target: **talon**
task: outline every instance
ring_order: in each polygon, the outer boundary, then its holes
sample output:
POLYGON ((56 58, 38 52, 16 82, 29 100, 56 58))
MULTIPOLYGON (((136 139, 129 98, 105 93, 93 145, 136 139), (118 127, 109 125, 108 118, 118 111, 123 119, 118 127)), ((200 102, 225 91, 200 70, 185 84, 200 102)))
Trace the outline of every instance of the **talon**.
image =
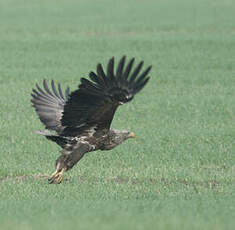
POLYGON ((51 184, 60 184, 62 180, 63 175, 66 170, 65 168, 61 169, 60 171, 56 170, 51 176, 52 177, 48 178, 48 183, 51 184))

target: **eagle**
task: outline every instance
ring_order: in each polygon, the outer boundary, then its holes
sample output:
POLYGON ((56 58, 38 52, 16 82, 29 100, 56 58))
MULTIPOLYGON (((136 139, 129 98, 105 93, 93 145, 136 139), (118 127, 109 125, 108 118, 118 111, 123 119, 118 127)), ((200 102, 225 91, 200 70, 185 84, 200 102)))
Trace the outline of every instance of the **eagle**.
POLYGON ((126 56, 123 56, 118 63, 117 68, 114 68, 114 56, 108 62, 106 72, 100 63, 97 65, 96 72, 89 72, 89 80, 86 78, 81 78, 80 83, 75 91, 71 92, 68 87, 63 93, 60 83, 57 86, 52 79, 50 89, 46 80, 43 80, 43 89, 36 83, 35 89, 32 89, 31 100, 33 106, 40 120, 44 125, 46 129, 42 131, 37 132, 48 139, 58 144, 62 148, 60 157, 55 161, 55 172, 49 177, 48 182, 55 184, 61 183, 64 172, 69 170, 88 152, 99 150, 110 150, 117 146, 126 140, 135 137, 135 133, 124 130, 117 130, 110 127, 116 110, 121 105, 131 101, 135 95, 146 85, 150 78, 148 75, 152 67, 151 65, 142 71, 144 61, 139 62, 134 68, 135 57, 126 62, 126 56))

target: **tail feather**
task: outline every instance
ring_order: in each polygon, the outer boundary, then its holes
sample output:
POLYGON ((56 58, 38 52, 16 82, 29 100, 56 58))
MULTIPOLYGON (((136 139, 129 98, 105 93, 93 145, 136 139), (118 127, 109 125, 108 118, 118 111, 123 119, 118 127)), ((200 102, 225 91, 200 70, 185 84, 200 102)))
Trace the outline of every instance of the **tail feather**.
POLYGON ((68 144, 68 140, 69 142, 68 138, 61 136, 60 136, 56 134, 51 134, 53 133, 48 130, 40 131, 41 130, 37 131, 36 132, 36 133, 44 136, 49 140, 50 140, 57 143, 57 144, 63 148, 65 148, 66 144, 68 144))

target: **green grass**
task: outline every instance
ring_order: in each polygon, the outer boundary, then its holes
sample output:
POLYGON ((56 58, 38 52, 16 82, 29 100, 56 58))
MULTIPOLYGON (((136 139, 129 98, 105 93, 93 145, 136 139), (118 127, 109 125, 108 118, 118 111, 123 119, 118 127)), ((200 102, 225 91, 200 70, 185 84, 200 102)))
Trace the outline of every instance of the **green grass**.
POLYGON ((193 1, 183 0, 152 0, 144 1, 136 0, 120 1, 102 0, 98 1, 84 0, 79 1, 67 0, 38 1, 34 0, 0 0, 0 143, 1 147, 0 166, 0 229, 17 229, 21 230, 36 229, 177 229, 234 229, 235 221, 235 65, 235 16, 235 2, 231 0, 222 1, 216 0, 193 1), (121 107, 117 112, 112 126, 118 129, 127 129, 136 133, 137 138, 126 142, 110 152, 95 152, 86 155, 76 167, 65 175, 64 182, 59 185, 48 185, 44 176, 53 172, 55 159, 59 156, 59 148, 54 144, 35 134, 35 130, 44 129, 30 104, 30 92, 36 81, 41 83, 43 78, 54 79, 73 89, 77 87, 80 77, 87 76, 89 71, 95 69, 97 62, 106 63, 111 56, 119 58, 124 54, 145 61, 146 65, 153 65, 150 82, 132 103, 121 107))

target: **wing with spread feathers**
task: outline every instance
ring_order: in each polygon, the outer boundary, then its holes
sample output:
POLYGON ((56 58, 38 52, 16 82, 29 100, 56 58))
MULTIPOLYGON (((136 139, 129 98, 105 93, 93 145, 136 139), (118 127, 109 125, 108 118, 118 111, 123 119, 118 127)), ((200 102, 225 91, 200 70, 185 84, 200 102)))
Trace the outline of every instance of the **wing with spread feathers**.
POLYGON ((53 80, 52 79, 51 84, 52 92, 49 88, 47 84, 46 80, 44 80, 43 83, 44 90, 39 87, 37 83, 36 85, 36 89, 33 89, 32 96, 33 97, 31 101, 41 121, 46 127, 46 128, 50 130, 54 130, 59 133, 63 130, 63 128, 61 122, 62 113, 64 108, 64 106, 69 97, 70 90, 67 88, 64 96, 60 85, 59 83, 58 86, 58 90, 56 89, 55 84, 53 80))
POLYGON ((105 73, 101 64, 97 64, 97 73, 91 72, 89 73, 90 80, 82 78, 78 89, 71 93, 68 100, 64 106, 64 109, 62 119, 62 125, 66 127, 63 131, 63 134, 68 135, 84 128, 89 128, 94 127, 102 129, 105 128, 109 129, 115 112, 119 105, 131 101, 136 93, 137 93, 145 86, 149 79, 148 74, 151 69, 151 65, 143 71, 141 71, 144 62, 142 61, 135 67, 133 67, 135 58, 133 58, 125 65, 126 58, 124 55, 119 62, 115 72, 114 71, 114 58, 110 59, 107 66, 107 72, 105 73))

